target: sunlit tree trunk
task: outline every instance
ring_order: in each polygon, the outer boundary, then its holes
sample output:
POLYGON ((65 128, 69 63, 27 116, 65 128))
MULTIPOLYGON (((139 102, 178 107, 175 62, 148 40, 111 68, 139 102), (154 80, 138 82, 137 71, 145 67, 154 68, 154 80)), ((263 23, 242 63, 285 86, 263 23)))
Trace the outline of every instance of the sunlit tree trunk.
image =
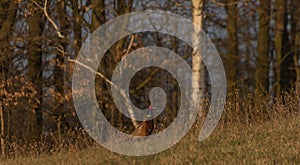
MULTIPOLYGON (((204 72, 205 74, 203 63, 201 59, 200 55, 202 51, 200 47, 199 48, 199 43, 201 39, 201 33, 196 31, 195 29, 193 36, 193 48, 194 46, 192 57, 192 70, 197 82, 198 82, 198 86, 196 84, 192 82, 192 87, 193 91, 199 86, 200 90, 200 110, 198 114, 202 117, 203 117, 204 103, 205 83, 204 72)), ((192 16, 193 22, 201 28, 203 27, 203 23, 204 15, 203 17, 204 5, 204 0, 192 0, 192 16)), ((197 97, 196 93, 192 92, 192 99, 196 101, 197 97)))

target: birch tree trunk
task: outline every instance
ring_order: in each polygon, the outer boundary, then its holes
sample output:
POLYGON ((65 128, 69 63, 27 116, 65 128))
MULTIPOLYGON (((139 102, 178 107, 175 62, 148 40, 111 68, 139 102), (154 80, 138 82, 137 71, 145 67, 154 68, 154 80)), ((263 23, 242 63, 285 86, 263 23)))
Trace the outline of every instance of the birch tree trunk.
MULTIPOLYGON (((200 111, 198 114, 202 117, 203 117, 204 103, 205 83, 204 73, 205 73, 203 65, 203 63, 201 60, 200 54, 202 51, 200 47, 199 46, 200 39, 202 34, 195 29, 194 31, 193 38, 193 48, 194 48, 192 56, 192 70, 197 82, 198 82, 198 86, 194 83, 192 83, 192 88, 195 92, 195 88, 199 87, 200 89, 200 111)), ((203 27, 203 21, 204 17, 203 14, 204 4, 204 0, 192 0, 192 14, 193 22, 196 24, 201 28, 203 27)), ((197 99, 197 94, 194 92, 192 92, 192 99, 195 100, 197 99)))

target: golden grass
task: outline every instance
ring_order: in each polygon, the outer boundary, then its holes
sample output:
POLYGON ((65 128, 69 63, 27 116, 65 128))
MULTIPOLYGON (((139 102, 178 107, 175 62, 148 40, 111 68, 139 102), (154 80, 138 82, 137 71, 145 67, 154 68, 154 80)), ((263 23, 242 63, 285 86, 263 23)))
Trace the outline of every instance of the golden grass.
POLYGON ((259 122, 249 124, 233 123, 225 125, 220 124, 209 138, 201 143, 197 139, 198 131, 191 130, 180 142, 169 149, 160 153, 154 155, 139 157, 131 157, 111 152, 97 145, 80 150, 75 148, 67 151, 62 151, 54 152, 50 155, 46 154, 38 157, 34 156, 17 156, 13 159, 0 160, 0 164, 87 164, 276 164, 300 164, 300 116, 287 116, 289 117, 275 119, 271 121, 259 122))

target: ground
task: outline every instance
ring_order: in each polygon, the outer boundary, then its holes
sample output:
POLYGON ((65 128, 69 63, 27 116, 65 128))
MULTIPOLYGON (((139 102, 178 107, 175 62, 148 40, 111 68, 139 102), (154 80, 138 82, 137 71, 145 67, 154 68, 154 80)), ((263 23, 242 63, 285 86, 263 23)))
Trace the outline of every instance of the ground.
POLYGON ((180 142, 169 149, 160 153, 153 155, 141 157, 130 157, 111 152, 99 146, 90 147, 83 150, 72 150, 68 152, 58 152, 51 155, 46 155, 38 157, 19 157, 9 160, 2 160, 0 164, 86 164, 170 164, 300 164, 300 116, 296 116, 256 123, 246 125, 242 124, 219 125, 211 136, 206 140, 202 142, 197 141, 196 131, 190 131, 188 135, 183 138, 180 142))

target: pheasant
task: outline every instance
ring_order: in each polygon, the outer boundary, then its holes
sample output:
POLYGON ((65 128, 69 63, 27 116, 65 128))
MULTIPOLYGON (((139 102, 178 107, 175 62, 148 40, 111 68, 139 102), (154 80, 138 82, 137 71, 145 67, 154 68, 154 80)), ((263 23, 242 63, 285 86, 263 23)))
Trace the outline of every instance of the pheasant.
MULTIPOLYGON (((154 127, 154 123, 152 118, 151 120, 143 121, 131 134, 131 135, 136 136, 147 136, 152 134, 154 127)), ((151 106, 149 106, 147 110, 148 110, 148 114, 147 116, 148 118, 152 117, 152 113, 153 107, 151 106)))

